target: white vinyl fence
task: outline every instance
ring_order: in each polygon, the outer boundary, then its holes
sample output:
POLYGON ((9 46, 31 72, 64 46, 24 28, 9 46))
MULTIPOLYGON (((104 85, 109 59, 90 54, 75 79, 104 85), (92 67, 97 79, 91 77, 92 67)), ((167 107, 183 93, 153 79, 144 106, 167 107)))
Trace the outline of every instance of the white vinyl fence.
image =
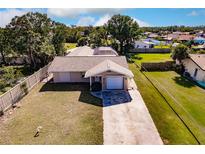
POLYGON ((48 76, 47 70, 48 71, 49 64, 44 67, 40 69, 36 72, 22 81, 14 87, 5 93, 0 96, 0 111, 5 111, 11 107, 11 106, 17 102, 28 92, 37 84, 41 81, 48 76))

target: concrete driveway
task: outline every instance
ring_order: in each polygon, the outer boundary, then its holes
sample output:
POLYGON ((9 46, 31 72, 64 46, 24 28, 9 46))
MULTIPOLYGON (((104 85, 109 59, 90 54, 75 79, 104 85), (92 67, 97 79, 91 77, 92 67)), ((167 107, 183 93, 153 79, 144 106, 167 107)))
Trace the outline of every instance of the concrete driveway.
POLYGON ((125 94, 124 97, 126 98, 114 99, 112 98, 123 97, 122 93, 117 96, 113 95, 113 93, 109 94, 104 94, 103 97, 106 100, 102 101, 105 103, 103 109, 104 131, 104 144, 127 144, 131 145, 136 144, 163 144, 158 132, 150 115, 140 94, 136 86, 134 81, 131 81, 132 86, 134 90, 129 90, 129 94, 132 99, 131 99, 127 102, 122 102, 128 98, 125 94), (115 100, 119 101, 120 100, 124 100, 120 103, 121 102, 115 102, 115 100), (108 101, 111 100, 111 102, 108 101))

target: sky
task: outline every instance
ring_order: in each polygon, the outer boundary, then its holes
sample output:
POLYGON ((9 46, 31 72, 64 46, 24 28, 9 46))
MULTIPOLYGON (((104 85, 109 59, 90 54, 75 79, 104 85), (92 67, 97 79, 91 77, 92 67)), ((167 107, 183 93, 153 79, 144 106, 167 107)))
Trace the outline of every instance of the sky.
POLYGON ((98 8, 94 9, 88 8, 80 8, 76 9, 68 8, 62 8, 34 9, 27 9, 29 8, 21 9, 15 9, 0 9, 0 27, 5 27, 11 20, 15 16, 20 16, 30 11, 35 12, 47 13, 48 17, 55 21, 63 23, 69 26, 71 25, 84 26, 90 26, 88 25, 96 26, 100 26, 107 22, 111 17, 112 15, 117 14, 128 15, 134 19, 138 23, 140 27, 147 26, 164 26, 179 25, 192 26, 201 25, 205 25, 205 9, 197 9, 199 8, 188 9, 180 8, 182 9, 170 8, 157 8, 153 9, 149 8, 142 8, 130 9, 132 8, 127 9, 123 8, 124 9, 116 8, 101 8, 103 9, 98 8))

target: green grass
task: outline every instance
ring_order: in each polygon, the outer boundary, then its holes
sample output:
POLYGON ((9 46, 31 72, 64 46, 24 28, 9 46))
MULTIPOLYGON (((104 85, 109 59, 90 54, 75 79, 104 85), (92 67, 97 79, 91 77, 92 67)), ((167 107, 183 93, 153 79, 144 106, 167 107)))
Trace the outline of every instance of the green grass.
POLYGON ((153 54, 147 53, 145 54, 136 54, 132 56, 135 62, 136 63, 140 65, 142 62, 160 62, 171 61, 172 59, 171 60, 171 55, 170 53, 158 54, 153 54))
MULTIPOLYGON (((205 102, 204 104, 205 96, 205 90, 198 87, 191 82, 183 78, 179 75, 172 71, 167 72, 146 72, 145 75, 149 78, 165 97, 169 103, 174 109, 179 114, 195 135, 201 144, 205 144, 205 116, 204 118, 205 112, 205 102), (167 89, 167 91, 173 95, 180 105, 173 101, 173 100, 161 86, 163 86, 167 89), (156 80, 160 83, 160 87, 155 80, 156 80), (182 105, 186 112, 181 107, 182 105)), ((129 64, 130 68, 135 76, 135 81, 150 113, 163 140, 165 144, 198 144, 194 138, 177 116, 171 109, 164 99, 154 87, 147 79, 139 70, 134 64, 129 64)))
POLYGON ((64 46, 66 50, 72 49, 76 47, 77 43, 65 43, 64 46))
POLYGON ((159 46, 154 46, 154 48, 164 49, 168 49, 172 47, 169 45, 157 45, 159 46))
POLYGON ((205 96, 205 90, 197 86, 193 83, 191 81, 187 80, 176 73, 171 71, 169 72, 147 72, 146 74, 160 90, 165 97, 166 97, 169 102, 181 116, 194 133, 198 139, 202 144, 205 144, 205 116, 204 118, 205 112, 205 102, 204 104, 205 96), (164 89, 165 87, 170 94, 167 93, 164 89), (175 99, 174 101, 172 97, 171 99, 170 93, 174 98, 175 99), (157 80, 161 85, 157 84, 157 80), (163 86, 164 88, 161 87, 163 86))
POLYGON ((8 119, 0 124, 0 144, 103 144, 103 126, 102 113, 101 100, 100 100, 90 95, 89 86, 85 85, 54 84, 39 84, 26 96, 22 99, 20 108, 16 109, 12 115, 10 115, 8 119), (38 137, 34 137, 34 135, 38 126, 42 126, 43 128, 38 137))

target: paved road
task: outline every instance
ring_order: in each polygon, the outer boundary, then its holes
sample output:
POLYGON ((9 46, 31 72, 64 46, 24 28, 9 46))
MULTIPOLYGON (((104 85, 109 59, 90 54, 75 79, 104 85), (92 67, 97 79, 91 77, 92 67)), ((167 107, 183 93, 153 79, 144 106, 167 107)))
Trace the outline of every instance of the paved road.
POLYGON ((108 106, 103 108, 104 131, 104 144, 132 144, 163 144, 158 132, 150 115, 138 90, 137 91, 136 86, 133 80, 132 79, 131 83, 134 88, 133 90, 129 90, 130 96, 132 97, 132 101, 131 102, 115 105, 108 106))

